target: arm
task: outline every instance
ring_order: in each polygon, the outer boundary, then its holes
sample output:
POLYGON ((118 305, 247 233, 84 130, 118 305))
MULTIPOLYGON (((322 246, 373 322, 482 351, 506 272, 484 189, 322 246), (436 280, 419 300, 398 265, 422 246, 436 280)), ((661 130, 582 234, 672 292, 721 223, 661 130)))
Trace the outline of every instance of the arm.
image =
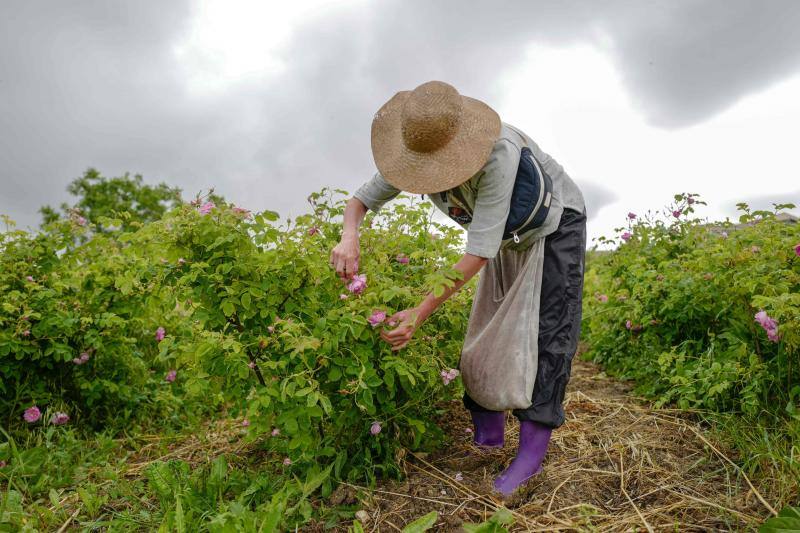
POLYGON ((358 262, 360 254, 359 233, 359 228, 368 210, 362 201, 354 197, 347 202, 344 214, 342 238, 339 243, 331 252, 330 262, 337 274, 342 280, 351 279, 358 269, 358 262))
POLYGON ((445 289, 444 293, 438 297, 430 292, 426 297, 417 307, 397 313, 389 319, 390 323, 399 321, 399 325, 396 329, 389 331, 383 331, 381 335, 383 339, 391 344, 394 351, 401 349, 410 341, 417 328, 445 301, 465 284, 481 270, 489 259, 466 253, 453 267, 462 273, 462 278, 455 281, 454 285, 445 289))
POLYGON ((339 277, 344 281, 352 278, 358 272, 359 248, 359 227, 369 209, 376 212, 388 201, 397 196, 400 191, 385 180, 382 175, 378 172, 355 192, 353 197, 347 203, 344 214, 342 237, 339 244, 332 250, 330 262, 339 277))

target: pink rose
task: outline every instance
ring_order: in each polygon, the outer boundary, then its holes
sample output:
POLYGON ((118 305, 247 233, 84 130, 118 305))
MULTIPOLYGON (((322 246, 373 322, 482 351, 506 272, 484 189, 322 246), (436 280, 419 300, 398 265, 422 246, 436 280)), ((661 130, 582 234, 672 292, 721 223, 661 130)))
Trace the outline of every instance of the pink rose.
POLYGON ((274 436, 278 436, 280 435, 280 431, 278 428, 274 428, 271 432, 271 435, 274 436))
POLYGON ((241 426, 244 427, 249 427, 250 423, 251 422, 247 419, 245 419, 241 422, 241 426))
POLYGON ((629 212, 627 216, 629 218, 627 219, 633 220, 637 218, 637 215, 631 212, 629 212))
POLYGON ((678 218, 681 216, 681 211, 679 210, 673 210, 672 213, 673 217, 678 218))
POLYGON ((85 363, 89 360, 90 356, 88 352, 82 352, 80 355, 79 359, 81 363, 81 364, 85 363))
POLYGON ((198 210, 200 214, 205 215, 209 214, 216 206, 214 202, 208 201, 201 205, 198 210))
POLYGON ((626 320, 625 325, 626 329, 631 330, 632 328, 632 324, 631 320, 626 320))
POLYGON ((53 425, 64 425, 69 421, 70 417, 66 413, 60 412, 56 412, 51 418, 50 423, 53 425))
POLYGON ((165 381, 169 382, 171 383, 175 381, 177 375, 177 371, 173 369, 169 371, 165 377, 165 381))
POLYGON ((239 207, 233 206, 232 210, 235 214, 244 216, 242 217, 246 219, 252 218, 251 217, 251 211, 247 209, 239 207))
POLYGON ((165 337, 165 329, 162 327, 158 327, 155 333, 155 339, 159 342, 161 342, 165 337))
POLYGON ((367 320, 371 324, 373 328, 376 327, 385 321, 387 316, 384 311, 376 310, 372 314, 367 320))
POLYGON ((26 275, 26 280, 30 282, 34 282, 34 278, 32 276, 28 275, 27 277, 26 275))
POLYGON ((291 459, 288 457, 286 457, 285 459, 284 457, 283 464, 286 466, 290 466, 292 463, 291 459))
POLYGON ((445 386, 447 385, 461 373, 456 369, 450 369, 448 370, 443 370, 439 373, 445 386))
POLYGON ((344 300, 348 299, 348 295, 343 293, 339 295, 340 300, 344 300))
POLYGON ((376 422, 373 422, 370 428, 370 432, 373 436, 378 434, 380 433, 382 429, 381 425, 378 421, 374 421, 376 422))
POLYGON ((794 247, 794 250, 797 256, 800 256, 800 243, 794 247))
POLYGON ((350 292, 356 294, 361 294, 366 288, 366 274, 357 275, 353 276, 353 280, 349 283, 347 287, 350 292))
POLYGON ((87 222, 87 221, 85 218, 81 216, 77 216, 76 221, 77 224, 81 226, 85 226, 87 222))
POLYGON ((691 205, 695 203, 694 197, 693 199, 692 195, 687 195, 687 202, 690 206, 691 205))
POLYGON ((621 236, 622 239, 627 242, 632 236, 632 234, 631 233, 626 231, 621 236))
POLYGON ((26 337, 30 336, 31 333, 30 330, 24 330, 22 333, 23 336, 26 337))
POLYGON ((41 412, 38 407, 34 405, 24 411, 23 418, 26 422, 30 423, 34 423, 38 421, 41 417, 41 412))
POLYGON ((320 232, 318 228, 314 226, 314 227, 309 228, 307 232, 309 236, 312 236, 320 232))
POLYGON ((408 264, 409 262, 409 258, 403 255, 399 255, 396 257, 396 261, 401 264, 408 264))

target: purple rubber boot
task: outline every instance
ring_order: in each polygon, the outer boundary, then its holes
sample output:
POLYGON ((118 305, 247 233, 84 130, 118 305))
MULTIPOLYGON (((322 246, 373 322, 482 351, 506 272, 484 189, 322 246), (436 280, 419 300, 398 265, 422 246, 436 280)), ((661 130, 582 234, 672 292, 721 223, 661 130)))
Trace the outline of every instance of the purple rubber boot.
POLYGON ((529 479, 542 470, 542 464, 553 429, 533 421, 521 421, 519 433, 519 447, 517 455, 510 465, 494 482, 495 488, 505 496, 509 496, 529 479))
POLYGON ((474 443, 480 447, 491 448, 503 448, 504 442, 505 412, 499 411, 490 411, 486 412, 480 411, 470 411, 474 427, 474 443))

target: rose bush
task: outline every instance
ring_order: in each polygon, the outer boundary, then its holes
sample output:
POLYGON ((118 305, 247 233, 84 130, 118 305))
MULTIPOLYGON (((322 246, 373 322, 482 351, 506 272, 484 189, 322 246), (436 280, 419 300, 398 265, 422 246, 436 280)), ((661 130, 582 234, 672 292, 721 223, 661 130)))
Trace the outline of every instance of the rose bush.
MULTIPOLYGON (((692 217, 695 207, 705 204, 695 195, 681 194, 662 216, 628 214, 628 227, 618 228, 622 242, 614 252, 594 252, 588 264, 583 332, 592 358, 618 374, 638 380, 639 391, 657 399, 659 404, 674 403, 683 408, 696 408, 753 415, 768 411, 780 417, 795 416, 800 396, 800 261, 794 247, 800 242, 800 224, 783 222, 775 215, 791 205, 777 205, 774 212, 752 211, 743 203, 738 225, 729 221, 711 224, 692 217)), ((600 239, 606 243, 620 243, 614 239, 600 239)))
POLYGON ((455 296, 417 332, 417 342, 404 351, 394 352, 378 337, 388 315, 417 304, 428 290, 442 290, 456 275, 449 268, 459 256, 460 238, 456 230, 430 222, 430 204, 397 203, 380 216, 368 215, 361 238, 362 256, 359 276, 345 284, 337 278, 327 260, 340 235, 344 198, 327 190, 310 196, 313 213, 279 226, 277 214, 267 211, 253 215, 231 206, 201 202, 178 209, 153 226, 163 239, 161 246, 167 260, 160 275, 164 286, 179 296, 201 328, 193 341, 165 338, 159 345, 163 359, 177 361, 187 394, 202 398, 218 397, 232 408, 232 415, 248 420, 247 432, 254 438, 264 436, 264 445, 296 473, 318 464, 332 464, 335 477, 361 477, 396 473, 395 455, 405 447, 421 448, 438 442, 442 434, 433 422, 439 401, 449 396, 440 372, 455 366, 467 323, 469 289, 455 296), (434 229, 441 238, 431 238, 434 229))
POLYGON ((147 245, 145 232, 133 245, 118 232, 95 234, 91 226, 74 219, 58 219, 36 234, 16 230, 7 218, 7 231, 0 236, 0 404, 12 427, 22 425, 22 410, 35 403, 48 413, 47 420, 56 415, 60 425, 71 419, 99 428, 112 423, 120 423, 146 411, 141 408, 146 404, 158 409, 174 403, 171 393, 155 385, 163 367, 153 335, 155 318, 172 320, 176 315, 173 303, 154 297, 148 272, 154 264, 153 251, 147 245))

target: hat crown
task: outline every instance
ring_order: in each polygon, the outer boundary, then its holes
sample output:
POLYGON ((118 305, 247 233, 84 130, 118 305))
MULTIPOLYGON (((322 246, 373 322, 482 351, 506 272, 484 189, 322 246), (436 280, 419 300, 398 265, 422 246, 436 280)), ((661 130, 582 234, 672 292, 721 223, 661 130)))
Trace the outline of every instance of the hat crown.
POLYGON ((456 135, 463 112, 463 105, 462 98, 455 88, 448 84, 438 81, 432 81, 421 85, 414 89, 403 104, 401 116, 401 127, 403 142, 408 149, 423 153, 432 152, 444 146, 456 135))

